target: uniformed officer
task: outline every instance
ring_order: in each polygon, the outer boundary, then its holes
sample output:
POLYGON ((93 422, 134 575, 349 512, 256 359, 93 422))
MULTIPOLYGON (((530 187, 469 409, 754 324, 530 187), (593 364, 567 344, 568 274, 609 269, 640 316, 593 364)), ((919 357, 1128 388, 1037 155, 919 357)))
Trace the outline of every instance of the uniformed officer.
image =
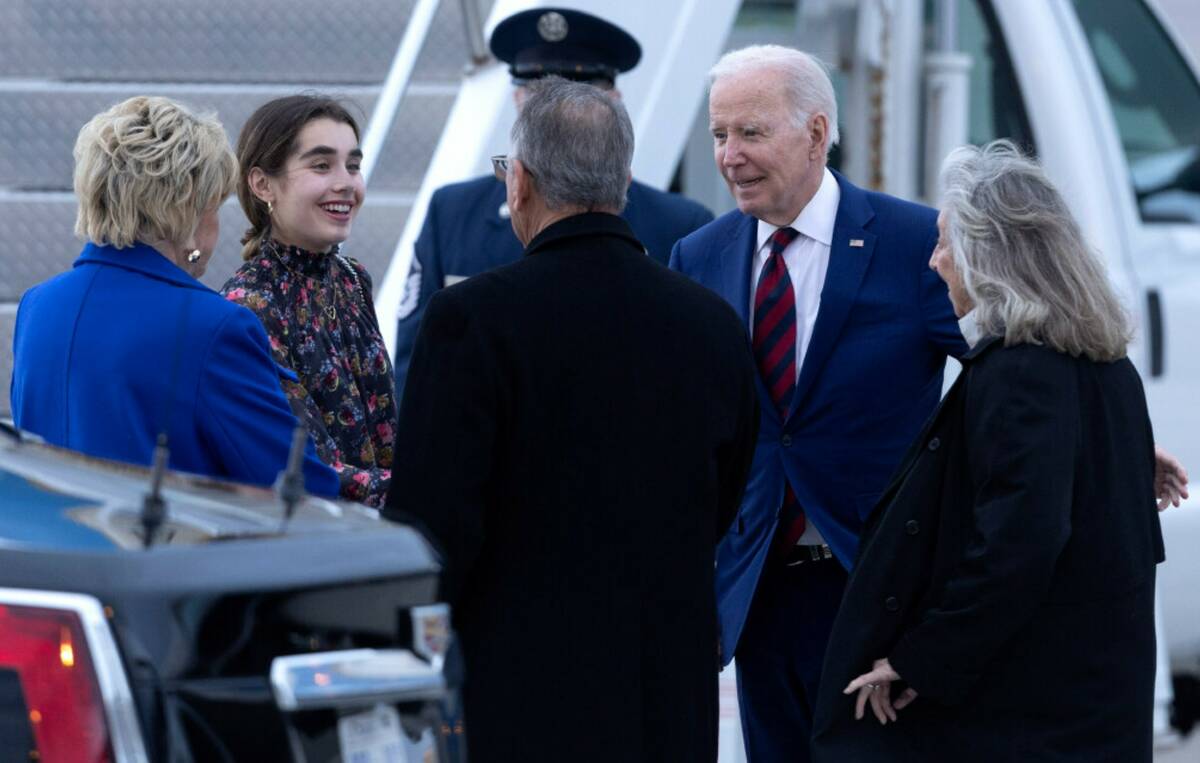
MULTIPOLYGON (((400 306, 395 361, 397 400, 401 400, 411 352, 425 305, 435 291, 463 279, 519 259, 524 249, 512 231, 503 183, 491 174, 437 189, 431 199, 400 306)), ((499 23, 491 35, 490 48, 496 58, 509 64, 515 87, 514 97, 519 109, 524 97, 524 84, 550 74, 592 84, 620 97, 615 87, 616 74, 632 69, 642 56, 639 43, 620 27, 589 14, 569 9, 539 8, 514 14, 499 23)), ((675 242, 713 219, 711 212, 699 204, 681 196, 663 192, 634 180, 629 187, 623 216, 652 257, 665 265, 675 242)))

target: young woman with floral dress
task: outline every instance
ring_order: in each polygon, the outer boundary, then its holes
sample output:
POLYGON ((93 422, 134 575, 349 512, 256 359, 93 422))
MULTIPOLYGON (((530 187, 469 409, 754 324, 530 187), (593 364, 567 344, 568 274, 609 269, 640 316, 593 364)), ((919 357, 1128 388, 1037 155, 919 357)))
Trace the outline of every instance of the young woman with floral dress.
POLYGON ((236 147, 241 172, 237 195, 251 226, 242 241, 245 262, 222 288, 226 298, 255 311, 266 329, 275 359, 281 367, 281 383, 295 411, 309 429, 321 458, 339 474, 341 496, 371 505, 381 505, 390 484, 396 411, 392 366, 380 333, 372 299, 372 281, 362 265, 339 252, 364 198, 358 125, 339 102, 319 96, 297 95, 274 100, 257 109, 243 128, 236 147))

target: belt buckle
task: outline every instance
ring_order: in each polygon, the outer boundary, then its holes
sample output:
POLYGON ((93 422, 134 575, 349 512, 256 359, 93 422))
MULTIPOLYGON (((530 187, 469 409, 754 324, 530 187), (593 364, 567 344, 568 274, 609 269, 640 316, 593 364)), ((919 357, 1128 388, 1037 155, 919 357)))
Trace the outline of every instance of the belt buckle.
POLYGON ((798 566, 807 562, 814 562, 829 559, 833 557, 832 551, 828 545, 796 545, 789 556, 794 554, 799 556, 795 560, 785 562, 785 566, 792 567, 798 566))

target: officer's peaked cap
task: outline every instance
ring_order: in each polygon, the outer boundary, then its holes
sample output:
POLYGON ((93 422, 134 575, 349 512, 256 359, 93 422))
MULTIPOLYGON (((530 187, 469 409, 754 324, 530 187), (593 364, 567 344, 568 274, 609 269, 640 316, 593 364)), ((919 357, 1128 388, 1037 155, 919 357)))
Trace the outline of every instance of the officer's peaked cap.
POLYGON ((630 71, 641 58, 641 47, 631 35, 616 25, 582 11, 558 8, 537 8, 517 13, 501 21, 491 34, 490 47, 496 58, 509 64, 510 75, 518 79, 534 79, 547 75, 557 75, 577 80, 607 79, 614 82, 617 73, 630 71))

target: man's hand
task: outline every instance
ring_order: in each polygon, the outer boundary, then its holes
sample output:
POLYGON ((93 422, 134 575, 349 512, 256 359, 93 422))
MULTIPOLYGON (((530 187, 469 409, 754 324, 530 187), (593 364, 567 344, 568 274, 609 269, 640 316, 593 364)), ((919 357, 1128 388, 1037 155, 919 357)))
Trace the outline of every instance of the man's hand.
POLYGON ((1156 444, 1155 449, 1155 458, 1154 489, 1159 511, 1165 510, 1168 505, 1179 506, 1182 500, 1189 497, 1187 490, 1188 479, 1186 471, 1180 462, 1156 444))
POLYGON ((847 695, 859 691, 854 717, 860 721, 864 715, 865 704, 869 701, 876 717, 883 726, 889 721, 897 721, 896 711, 902 709, 912 703, 918 696, 916 691, 911 688, 905 689, 893 705, 891 698, 892 683, 902 679, 892 668, 887 658, 875 660, 872 670, 852 680, 842 692, 847 695))

